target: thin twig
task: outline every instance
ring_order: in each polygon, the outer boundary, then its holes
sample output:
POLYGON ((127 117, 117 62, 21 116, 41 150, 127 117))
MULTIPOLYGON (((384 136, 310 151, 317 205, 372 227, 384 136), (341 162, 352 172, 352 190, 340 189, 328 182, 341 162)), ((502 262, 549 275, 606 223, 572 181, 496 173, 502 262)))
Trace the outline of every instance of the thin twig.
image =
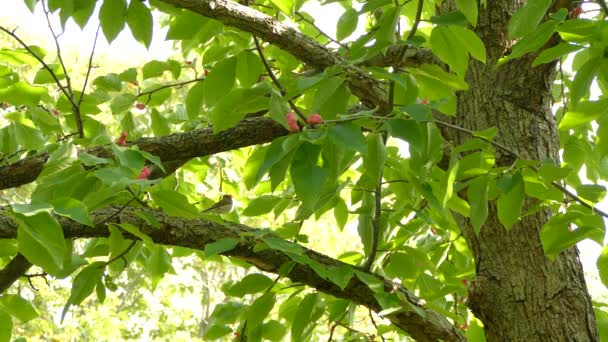
MULTIPOLYGON (((376 331, 377 333, 378 331, 378 326, 375 321, 373 317, 373 312, 370 308, 369 310, 369 315, 372 325, 375 327, 376 331)), ((380 337, 383 342, 386 342, 385 338, 382 335, 382 334, 377 335, 380 337)))
POLYGON ((127 186, 126 189, 132 196, 132 198, 136 201, 141 205, 144 207, 149 207, 149 205, 145 202, 140 199, 139 198, 137 194, 130 188, 132 187, 127 186))
POLYGON ((195 79, 169 84, 164 85, 149 91, 141 92, 137 92, 139 93, 135 96, 138 97, 154 94, 152 93, 157 92, 164 89, 174 87, 181 87, 181 86, 205 80, 205 78, 195 78, 195 79))
POLYGON ((107 222, 114 217, 124 210, 127 206, 135 200, 136 199, 132 198, 128 201, 116 211, 116 212, 109 216, 104 219, 98 223, 95 223, 95 226, 101 225, 107 222))
POLYGON ((51 32, 55 44, 57 57, 59 61, 65 76, 66 80, 66 87, 71 97, 73 98, 73 90, 71 84, 71 80, 66 66, 64 62, 62 57, 60 45, 58 41, 59 35, 55 34, 52 24, 50 19, 49 12, 46 6, 45 1, 41 1, 42 6, 45 16, 50 33, 51 32))
POLYGON ((596 207, 591 205, 586 202, 581 198, 557 182, 552 180, 551 184, 569 197, 583 206, 589 209, 590 209, 597 214, 604 217, 604 218, 608 218, 608 213, 607 213, 596 207))
POLYGON ((606 17, 607 15, 608 17, 608 5, 605 0, 597 0, 597 2, 602 9, 606 17))
POLYGON ((307 18, 299 12, 295 12, 295 14, 301 18, 301 20, 302 20, 311 25, 322 35, 332 42, 347 50, 348 51, 350 51, 350 48, 346 45, 338 41, 327 34, 323 31, 312 21, 307 18))
MULTIPOLYGON (((452 128, 456 130, 470 134, 478 138, 491 144, 492 145, 509 153, 514 157, 519 159, 523 159, 517 152, 499 143, 493 141, 484 137, 476 135, 474 131, 438 120, 433 120, 428 122, 434 122, 437 124, 452 128)), ((608 213, 601 210, 594 206, 588 204, 581 198, 567 189, 567 188, 558 183, 559 182, 552 181, 551 184, 572 199, 585 207, 590 209, 597 214, 602 216, 608 219, 608 213)), ((531 167, 536 171, 538 171, 538 168, 534 166, 531 167)))
MULTIPOLYGON (((287 93, 279 81, 276 77, 271 67, 265 57, 260 43, 258 38, 254 34, 253 37, 256 47, 258 53, 269 75, 269 76, 278 88, 283 96, 287 93)), ((300 117, 300 119, 306 122, 306 117, 294 103, 294 102, 288 99, 287 101, 290 106, 295 113, 300 117)))
POLYGON ((98 34, 100 29, 100 25, 98 25, 95 35, 94 40, 89 59, 87 71, 82 89, 78 102, 78 108, 80 108, 80 106, 83 100, 86 88, 90 75, 92 69, 92 65, 94 54, 96 48, 96 44, 98 39, 98 34))
MULTIPOLYGON (((55 34, 49 15, 49 11, 47 9, 44 1, 42 1, 43 12, 44 12, 48 27, 53 37, 55 44, 57 57, 64 73, 66 81, 66 87, 70 103, 72 104, 72 113, 73 111, 78 132, 80 138, 84 138, 84 132, 83 123, 80 111, 80 105, 75 103, 74 95, 74 91, 71 83, 71 79, 65 63, 62 56, 60 45, 58 39, 59 35, 55 34)), ((83 99, 84 91, 80 98, 83 99)))
POLYGON ((58 86, 61 92, 65 95, 72 105, 72 106, 76 106, 76 104, 70 96, 65 87, 61 83, 57 76, 51 68, 45 63, 43 59, 39 56, 22 40, 17 36, 14 32, 7 29, 0 25, 0 31, 3 31, 17 41, 18 41, 21 46, 31 55, 42 64, 43 68, 47 70, 50 74, 53 79, 58 86))
POLYGON ((119 259, 122 259, 124 262, 124 267, 126 267, 128 263, 124 257, 134 246, 138 241, 139 240, 133 240, 127 248, 122 252, 120 254, 109 260, 105 263, 99 266, 99 268, 102 268, 107 266, 119 259))
POLYGON ((560 58, 559 63, 560 80, 561 90, 561 94, 564 111, 564 113, 567 112, 567 101, 565 95, 564 75, 563 72, 563 58, 560 58))
POLYGON ((332 342, 333 340, 333 335, 336 328, 341 320, 345 317, 348 312, 349 311, 345 311, 334 323, 330 328, 328 340, 328 342, 332 342))
MULTIPOLYGON (((75 102, 73 96, 70 95, 70 90, 66 86, 62 85, 58 77, 55 73, 43 59, 39 56, 21 39, 12 31, 9 30, 2 26, 0 26, 0 31, 3 31, 14 39, 31 55, 42 64, 43 68, 47 70, 61 91, 66 97, 72 106, 75 116, 75 118, 79 132, 78 134, 82 137, 84 137, 84 133, 82 127, 82 121, 80 120, 80 116, 78 106, 75 102)), ((66 73, 66 79, 68 76, 66 73)))

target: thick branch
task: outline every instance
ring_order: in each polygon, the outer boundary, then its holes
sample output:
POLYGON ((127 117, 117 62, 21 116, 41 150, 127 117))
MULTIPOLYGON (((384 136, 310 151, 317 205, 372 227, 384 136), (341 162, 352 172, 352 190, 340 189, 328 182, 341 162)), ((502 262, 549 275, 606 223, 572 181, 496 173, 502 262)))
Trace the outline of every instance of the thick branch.
MULTIPOLYGON (((268 118, 254 118, 242 120, 238 125, 214 135, 212 128, 200 129, 188 132, 153 138, 143 138, 129 143, 129 145, 137 145, 140 149, 158 156, 161 160, 175 167, 168 167, 173 170, 192 158, 210 155, 243 147, 270 142, 278 137, 288 134, 287 130, 278 123, 268 118)), ((30 157, 9 165, 0 167, 0 190, 16 187, 33 181, 37 178, 49 156, 46 152, 38 156, 30 157)), ((84 150, 88 153, 100 157, 112 157, 112 151, 108 146, 97 146, 84 150)))
POLYGON ((231 1, 221 0, 210 1, 202 0, 159 0, 183 8, 184 8, 219 21, 226 25, 235 27, 261 38, 292 54, 301 61, 314 68, 321 69, 334 65, 341 65, 345 70, 351 91, 356 96, 363 102, 372 106, 378 106, 381 112, 386 113, 389 109, 386 93, 383 84, 355 66, 351 65, 343 58, 332 52, 312 38, 307 36, 269 16, 253 9, 231 1))
MULTIPOLYGON (((160 222, 160 228, 151 227, 137 215, 138 208, 128 207, 117 215, 120 206, 111 206, 96 211, 91 214, 93 222, 106 222, 94 227, 87 227, 63 217, 56 217, 63 228, 65 237, 73 239, 82 238, 107 237, 109 233, 106 224, 129 223, 139 227, 157 243, 166 245, 186 247, 201 250, 207 245, 224 238, 234 238, 241 242, 233 249, 222 254, 244 260, 267 272, 278 273, 281 265, 292 260, 286 253, 268 248, 260 251, 259 245, 260 241, 254 237, 259 230, 243 225, 226 222, 222 224, 217 222, 201 219, 192 220, 170 217, 160 210, 145 209, 160 222)), ((394 324, 419 341, 465 341, 465 339, 445 317, 423 306, 418 308, 425 313, 421 315, 412 310, 410 304, 404 303, 403 311, 395 312, 386 316, 394 324)), ((352 277, 348 285, 343 289, 320 276, 308 265, 296 263, 287 276, 292 281, 305 284, 322 292, 338 297, 347 299, 378 312, 383 309, 376 299, 374 291, 356 276, 352 277)), ((312 250, 302 247, 302 255, 309 258, 329 271, 338 267, 354 267, 312 250)), ((1 212, 5 209, 0 209, 0 239, 14 239, 17 234, 17 224, 1 212)), ((410 303, 422 304, 421 300, 402 287, 397 289, 410 303)), ((367 273, 384 283, 385 292, 393 291, 394 283, 375 274, 367 273)), ((293 243, 284 241, 285 245, 293 243)))
POLYGON ((419 67, 424 64, 434 64, 441 67, 447 71, 448 69, 447 65, 440 60, 429 48, 418 48, 413 46, 403 45, 395 45, 388 48, 385 54, 378 54, 363 62, 363 65, 368 66, 373 66, 384 67, 395 66, 415 68, 419 67), (405 50, 405 54, 401 55, 403 50, 405 50))
POLYGON ((32 265, 23 255, 17 254, 0 272, 0 294, 4 292, 7 289, 27 271, 32 265))

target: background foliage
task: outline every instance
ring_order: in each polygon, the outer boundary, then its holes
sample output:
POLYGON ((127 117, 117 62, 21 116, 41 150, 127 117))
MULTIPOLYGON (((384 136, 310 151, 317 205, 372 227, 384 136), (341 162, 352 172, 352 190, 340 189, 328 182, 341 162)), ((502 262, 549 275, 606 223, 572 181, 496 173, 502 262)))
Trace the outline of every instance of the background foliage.
MULTIPOLYGON (((341 0, 344 11, 337 20, 335 38, 318 31, 314 14, 303 11, 304 1, 274 0, 253 2, 250 7, 293 26, 339 56, 340 61, 311 63, 247 32, 222 23, 220 11, 216 19, 171 6, 178 1, 92 0, 27 0, 24 4, 45 14, 58 47, 33 46, 17 27, 28 23, 2 24, 0 59, 0 158, 7 169, 18 161, 46 154, 48 159, 36 182, 2 191, 3 214, 18 224, 18 237, 0 239, 0 257, 4 266, 19 252, 35 265, 27 277, 0 296, 0 340, 41 335, 60 340, 69 338, 180 339, 248 338, 274 340, 363 339, 404 335, 384 317, 398 310, 418 310, 419 305, 445 316, 472 341, 483 340, 482 327, 466 308, 467 289, 476 269, 452 211, 468 218, 477 232, 488 216, 488 201, 497 201, 500 222, 508 229, 529 212, 549 208, 555 213, 540 235, 548 258, 587 238, 604 247, 605 213, 591 209, 606 196, 604 182, 608 176, 608 154, 606 125, 608 68, 605 13, 593 7, 581 20, 562 7, 545 18, 552 1, 531 1, 513 16, 509 28, 513 49, 496 66, 538 50, 557 32, 562 41, 535 57, 535 65, 559 61, 559 79, 554 85, 555 110, 562 147, 562 162, 528 160, 514 153, 511 167, 498 167, 495 162, 495 152, 510 153, 493 141, 497 128, 471 133, 470 142, 452 147, 443 140, 438 127, 448 125, 438 115, 452 116, 456 109, 455 92, 468 88, 464 76, 471 59, 486 63, 485 45, 474 31, 478 9, 485 1, 461 0, 449 15, 435 16, 435 2, 373 0, 361 3, 341 0), (228 237, 198 249, 160 245, 134 224, 95 221, 94 211, 111 205, 136 207, 139 217, 150 226, 161 227, 153 210, 191 220, 226 193, 234 196, 237 208, 224 216, 202 215, 203 220, 240 223, 261 229, 256 233, 243 233, 241 239, 254 235, 257 251, 268 249, 285 252, 293 260, 275 275, 251 268, 244 261, 217 255, 234 249, 240 240, 228 237), (159 177, 170 161, 145 148, 144 138, 211 129, 207 134, 221 134, 246 119, 267 116, 285 127, 269 143, 239 148, 239 136, 227 135, 225 152, 185 160, 175 172, 159 177), (98 17, 100 39, 111 41, 128 28, 136 41, 149 48, 157 22, 167 29, 165 39, 173 42, 176 53, 168 59, 147 61, 137 67, 116 65, 91 51, 90 60, 62 54, 60 32, 72 19, 81 29, 90 24, 98 17), (286 278, 294 264, 307 265, 343 290, 356 277, 373 289, 376 281, 365 272, 371 270, 425 298, 421 304, 375 289, 383 310, 377 313, 286 278), (388 103, 358 102, 365 94, 353 79, 354 68, 362 68, 390 92, 388 103), (110 236, 81 240, 65 239, 61 216, 87 226, 108 225, 110 236), (393 47, 410 46, 401 52, 430 50, 439 60, 412 67, 383 59, 393 47), (289 240, 358 267, 327 268, 289 240), (319 125, 305 123, 312 113, 320 113, 325 121, 319 125), (285 119, 288 111, 298 114, 298 128, 285 119), (561 66, 565 60, 572 62, 573 75, 561 66), (142 178, 142 170, 151 167, 152 176, 142 178), (94 152, 101 145, 110 153, 94 152)), ((602 282, 608 285, 608 248, 596 262, 602 282)), ((596 301, 596 313, 602 335, 608 322, 603 303, 596 301)))

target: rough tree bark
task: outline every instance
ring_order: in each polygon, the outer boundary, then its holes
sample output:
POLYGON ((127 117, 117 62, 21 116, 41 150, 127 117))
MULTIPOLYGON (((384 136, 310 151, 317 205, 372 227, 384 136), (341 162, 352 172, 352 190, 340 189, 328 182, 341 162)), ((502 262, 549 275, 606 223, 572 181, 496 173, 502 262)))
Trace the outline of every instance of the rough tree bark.
MULTIPOLYGON (((488 220, 477 236, 469 224, 460 227, 475 257, 477 272, 469 291, 469 307, 483 321, 488 341, 599 341, 591 300, 587 290, 577 249, 573 247, 560 254, 555 261, 549 260, 544 254, 539 235, 540 231, 552 214, 545 209, 525 217, 508 231, 499 222, 495 204, 490 203, 488 220)), ((525 1, 502 0, 488 2, 486 8, 480 8, 479 21, 476 31, 485 44, 488 55, 487 65, 471 59, 466 77, 470 89, 457 94, 457 113, 450 123, 475 131, 496 127, 499 131, 496 141, 515 151, 525 159, 558 161, 559 141, 554 117, 551 110, 552 101, 551 88, 556 72, 556 64, 547 64, 532 68, 531 63, 538 54, 531 54, 498 68, 494 67, 499 58, 505 56, 512 42, 507 40, 507 27, 510 17, 525 1)), ((470 135, 453 130, 443 129, 443 136, 455 146, 470 139, 470 135)), ((496 161, 499 166, 510 166, 516 159, 506 151, 496 150, 496 161)), ((450 7, 449 2, 443 6, 442 11, 448 11, 450 7)))

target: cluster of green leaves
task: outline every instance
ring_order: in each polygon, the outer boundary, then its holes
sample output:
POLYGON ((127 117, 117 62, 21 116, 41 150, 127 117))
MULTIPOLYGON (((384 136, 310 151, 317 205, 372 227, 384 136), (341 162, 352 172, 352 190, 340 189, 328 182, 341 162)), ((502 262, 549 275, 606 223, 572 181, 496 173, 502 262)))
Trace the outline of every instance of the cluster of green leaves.
MULTIPOLYGON (((605 25, 602 21, 569 18, 563 9, 541 23, 551 1, 530 2, 514 15, 509 28, 511 38, 519 40, 501 64, 538 50, 557 32, 563 41, 536 56, 535 66, 575 53, 573 68, 579 70, 572 79, 560 79, 569 106, 557 112, 565 165, 560 167, 549 161, 519 160, 508 168, 495 165, 494 128, 474 133, 466 144, 452 147, 447 169, 436 165, 443 159, 443 139, 431 113, 434 109, 450 115, 456 111, 455 92, 469 88, 464 78, 470 58, 486 63, 485 45, 474 32, 480 1, 458 0, 457 11, 434 17, 435 1, 425 1, 421 16, 431 23, 421 27, 409 41, 407 31, 397 31, 400 20, 414 21, 417 1, 397 5, 389 0, 370 0, 361 5, 342 1, 345 10, 337 22, 337 40, 345 41, 363 21, 367 32, 337 51, 351 63, 361 63, 396 44, 430 48, 449 68, 449 72, 436 65, 426 65, 397 74, 380 67, 367 68, 373 77, 395 83, 394 109, 390 116, 378 118, 374 109, 348 113, 359 102, 350 92, 343 66, 333 66, 311 76, 299 76, 306 67, 292 55, 269 44, 263 50, 286 93, 271 82, 261 58, 255 53, 251 34, 157 0, 147 4, 134 0, 103 0, 97 13, 105 39, 112 42, 127 25, 135 39, 148 47, 152 37, 152 8, 166 14, 167 40, 173 40, 182 56, 96 77, 85 92, 72 91, 84 120, 84 138, 56 142, 54 136, 65 137, 76 130, 75 111, 67 93, 50 91, 68 80, 60 61, 38 47, 0 49, 0 101, 6 104, 0 127, 0 152, 9 162, 45 151, 51 155, 26 204, 12 204, 12 216, 19 225, 18 240, 1 240, 0 256, 4 258, 20 253, 52 276, 62 278, 76 274, 63 314, 95 292, 102 303, 126 264, 117 260, 134 261, 147 270, 154 287, 172 267, 172 255, 131 224, 110 225, 110 237, 92 239, 82 248, 65 239, 56 214, 90 226, 89 212, 110 205, 125 205, 146 194, 147 203, 177 217, 196 218, 209 199, 202 202, 194 181, 213 189, 215 163, 235 174, 222 179, 223 190, 238 196, 245 209, 226 218, 240 222, 271 222, 273 235, 262 229, 256 238, 260 249, 269 248, 283 252, 291 258, 279 275, 286 276, 295 264, 305 265, 343 289, 354 276, 372 288, 383 307, 380 317, 403 308, 403 298, 385 292, 378 279, 348 266, 329 268, 311 259, 298 244, 309 241, 300 222, 315 218, 334 222, 343 232, 355 224, 363 249, 343 251, 339 259, 351 265, 361 264, 373 250, 372 228, 379 212, 379 254, 374 270, 389 278, 398 278, 404 286, 425 298, 428 307, 463 325, 471 319, 462 302, 475 268, 452 212, 467 218, 478 233, 488 218, 488 203, 496 204, 499 220, 508 230, 525 215, 549 209, 556 213, 542 230, 541 241, 549 258, 587 237, 602 244, 605 233, 604 221, 581 204, 563 205, 563 193, 552 184, 566 182, 586 204, 595 205, 605 197, 605 188, 597 183, 608 178, 605 113, 607 100, 590 98, 590 85, 595 82, 603 94, 608 84, 605 25), (178 130, 190 130, 211 122, 216 133, 232 127, 248 114, 264 112, 283 125, 292 99, 305 114, 320 113, 328 124, 304 127, 302 132, 279 138, 268 144, 209 159, 193 160, 175 175, 156 181, 136 179, 145 164, 161 166, 159 159, 134 147, 127 148, 111 143, 124 130, 130 140, 146 135, 162 136, 178 130), (83 146, 111 144, 112 159, 77 153, 74 143, 83 146), (122 235, 128 233, 142 240, 133 247, 122 235), (374 197, 377 184, 382 183, 380 202, 374 197), (589 185, 578 177, 584 165, 589 185), (524 206, 528 197, 536 200, 534 206, 524 206), (39 58, 47 61, 47 68, 41 68, 39 58)), ((240 330, 253 339, 282 340, 288 332, 293 340, 310 340, 322 316, 331 321, 353 321, 356 312, 350 302, 299 287, 279 288, 269 276, 256 272, 222 286, 227 299, 215 308, 205 338, 215 339, 240 330)), ((309 14, 302 12, 303 1, 269 0, 259 2, 261 11, 280 18, 294 18, 302 33, 319 36, 309 14)), ((96 1, 48 0, 48 10, 58 14, 63 28, 70 18, 83 28, 95 12, 96 1)), ((25 322, 35 316, 35 310, 20 296, 2 295, 0 303, 0 331, 10 331, 11 316, 25 322)), ((237 246, 239 239, 221 239, 197 255, 210 259, 237 246)), ((597 262, 604 282, 608 283, 608 249, 597 262)), ((143 207, 138 213, 153 228, 160 225, 143 207)), ((471 325, 470 338, 479 335, 479 326, 471 325)), ((380 326, 378 333, 394 331, 391 327, 380 326)), ((29 0, 25 2, 32 10, 38 1, 29 0)))

